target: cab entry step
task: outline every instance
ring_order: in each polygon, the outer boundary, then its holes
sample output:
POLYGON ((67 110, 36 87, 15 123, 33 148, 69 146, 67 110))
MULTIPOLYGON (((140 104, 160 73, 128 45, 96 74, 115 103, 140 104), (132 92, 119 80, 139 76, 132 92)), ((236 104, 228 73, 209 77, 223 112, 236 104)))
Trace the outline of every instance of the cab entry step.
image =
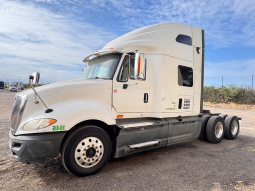
POLYGON ((150 141, 142 143, 141 143, 130 145, 127 146, 131 149, 135 149, 143 147, 155 145, 159 144, 159 141, 150 141))

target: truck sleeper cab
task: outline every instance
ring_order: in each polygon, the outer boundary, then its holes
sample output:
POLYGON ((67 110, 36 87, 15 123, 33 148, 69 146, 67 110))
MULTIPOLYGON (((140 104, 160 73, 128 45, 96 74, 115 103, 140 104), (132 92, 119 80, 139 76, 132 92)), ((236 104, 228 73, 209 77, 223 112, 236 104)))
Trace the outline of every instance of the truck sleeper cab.
MULTIPOLYGON (((214 143, 218 143, 224 138, 235 139, 239 132, 241 118, 220 114, 213 114, 203 109, 204 39, 203 30, 198 28, 176 23, 164 23, 141 28, 126 34, 106 44, 103 48, 88 55, 83 61, 87 63, 80 78, 72 80, 50 84, 16 94, 13 108, 9 135, 10 141, 10 147, 14 156, 22 162, 30 163, 37 162, 43 162, 47 158, 54 158, 61 154, 62 162, 67 171, 77 176, 85 176, 97 173, 105 166, 111 156, 116 158, 151 149, 170 145, 199 138, 214 143)), ((30 82, 36 78, 38 83, 39 78, 31 76, 30 82)))

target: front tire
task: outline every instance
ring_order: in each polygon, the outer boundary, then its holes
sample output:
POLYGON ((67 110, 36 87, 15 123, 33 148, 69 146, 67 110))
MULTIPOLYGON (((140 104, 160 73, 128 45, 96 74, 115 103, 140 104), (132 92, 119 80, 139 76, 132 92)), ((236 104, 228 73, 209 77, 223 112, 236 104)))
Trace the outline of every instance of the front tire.
POLYGON ((63 164, 67 171, 74 175, 82 177, 85 176, 92 175, 102 170, 107 163, 111 155, 112 147, 110 138, 106 132, 102 129, 96 126, 91 125, 87 125, 79 128, 73 131, 65 140, 62 147, 61 155, 63 164))

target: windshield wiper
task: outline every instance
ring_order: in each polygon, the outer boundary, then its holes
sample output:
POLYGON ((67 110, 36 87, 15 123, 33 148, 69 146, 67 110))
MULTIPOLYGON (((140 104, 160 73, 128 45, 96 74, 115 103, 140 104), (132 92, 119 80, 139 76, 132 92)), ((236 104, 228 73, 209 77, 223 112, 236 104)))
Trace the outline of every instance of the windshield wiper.
POLYGON ((99 79, 99 77, 90 77, 92 78, 88 78, 88 80, 93 79, 99 79))
POLYGON ((98 79, 104 79, 105 80, 110 79, 110 77, 103 77, 98 79))
POLYGON ((93 79, 103 79, 106 80, 111 78, 109 77, 104 77, 106 78, 102 77, 90 77, 92 78, 88 78, 88 80, 93 79))

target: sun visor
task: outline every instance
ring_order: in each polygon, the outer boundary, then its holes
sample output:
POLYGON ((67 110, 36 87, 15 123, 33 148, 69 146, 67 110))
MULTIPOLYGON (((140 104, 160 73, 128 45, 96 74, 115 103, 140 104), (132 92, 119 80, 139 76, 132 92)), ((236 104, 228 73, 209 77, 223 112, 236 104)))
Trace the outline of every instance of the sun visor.
POLYGON ((123 48, 115 48, 117 49, 113 48, 109 48, 111 49, 104 49, 97 51, 93 52, 86 57, 86 58, 82 61, 86 63, 88 62, 92 59, 98 56, 99 56, 111 53, 124 53, 122 52, 123 48))

